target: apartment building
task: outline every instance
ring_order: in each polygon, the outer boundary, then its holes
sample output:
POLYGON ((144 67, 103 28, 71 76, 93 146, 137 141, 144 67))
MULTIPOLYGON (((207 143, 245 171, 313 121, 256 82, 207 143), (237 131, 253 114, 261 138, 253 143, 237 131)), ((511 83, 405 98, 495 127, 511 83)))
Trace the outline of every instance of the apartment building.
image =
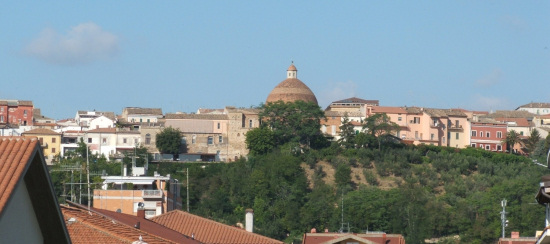
POLYGON ((0 125, 10 125, 29 126, 33 126, 33 109, 34 107, 32 101, 14 100, 0 100, 0 125))
POLYGON ((506 137, 507 131, 507 124, 495 121, 484 120, 486 121, 475 122, 471 122, 471 136, 470 143, 471 147, 475 147, 482 148, 486 150, 498 152, 502 152, 506 150, 506 145, 504 141, 506 137))

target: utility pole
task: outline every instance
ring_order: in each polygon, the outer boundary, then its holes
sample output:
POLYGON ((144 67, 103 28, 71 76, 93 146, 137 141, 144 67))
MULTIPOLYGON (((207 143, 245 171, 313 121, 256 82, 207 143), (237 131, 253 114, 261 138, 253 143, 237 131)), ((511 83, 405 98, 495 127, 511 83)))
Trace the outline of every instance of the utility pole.
POLYGON ((186 171, 186 185, 187 185, 186 187, 187 195, 186 199, 187 209, 188 214, 189 212, 189 168, 187 168, 186 171))
MULTIPOLYGON (((90 187, 90 180, 89 161, 89 157, 88 152, 89 150, 87 142, 86 143, 86 158, 87 162, 86 166, 87 176, 87 183, 88 201, 88 210, 90 210, 91 204, 90 187)), ((88 138, 86 133, 86 135, 86 141, 88 138)))
POLYGON ((506 212, 505 210, 507 203, 506 199, 502 199, 504 200, 501 200, 502 211, 499 213, 501 213, 501 217, 502 233, 502 238, 505 238, 505 229, 508 225, 508 220, 506 220, 506 212))

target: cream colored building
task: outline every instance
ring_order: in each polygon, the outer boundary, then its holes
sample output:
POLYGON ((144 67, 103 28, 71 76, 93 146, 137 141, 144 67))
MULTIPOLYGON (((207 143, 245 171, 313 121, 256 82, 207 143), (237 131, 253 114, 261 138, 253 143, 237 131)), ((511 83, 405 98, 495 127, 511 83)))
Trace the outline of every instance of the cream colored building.
POLYGON ((33 129, 22 133, 22 136, 27 137, 37 137, 43 150, 44 156, 47 164, 50 165, 52 164, 52 160, 56 157, 55 156, 60 154, 61 150, 61 134, 49 129, 41 128, 36 128, 38 129, 33 129))

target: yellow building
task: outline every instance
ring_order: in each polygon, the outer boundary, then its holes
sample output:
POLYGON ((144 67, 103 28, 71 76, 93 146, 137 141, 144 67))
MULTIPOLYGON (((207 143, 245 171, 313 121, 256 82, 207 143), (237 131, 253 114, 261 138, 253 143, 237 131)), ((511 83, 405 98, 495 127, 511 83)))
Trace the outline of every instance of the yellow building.
POLYGON ((22 135, 24 137, 37 137, 43 150, 44 155, 47 164, 51 164, 54 157, 60 153, 61 143, 61 134, 49 129, 42 128, 38 128, 29 131, 23 132, 22 135))

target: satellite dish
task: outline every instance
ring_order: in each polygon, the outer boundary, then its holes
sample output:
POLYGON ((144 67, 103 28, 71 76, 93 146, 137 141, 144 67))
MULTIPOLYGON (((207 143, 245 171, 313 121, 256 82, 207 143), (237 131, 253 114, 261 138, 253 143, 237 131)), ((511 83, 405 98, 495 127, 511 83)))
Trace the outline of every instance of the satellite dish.
POLYGON ((143 208, 144 207, 144 203, 143 202, 139 202, 138 205, 138 207, 143 208))
POLYGON ((121 213, 121 209, 117 209, 116 211, 117 213, 121 213))

